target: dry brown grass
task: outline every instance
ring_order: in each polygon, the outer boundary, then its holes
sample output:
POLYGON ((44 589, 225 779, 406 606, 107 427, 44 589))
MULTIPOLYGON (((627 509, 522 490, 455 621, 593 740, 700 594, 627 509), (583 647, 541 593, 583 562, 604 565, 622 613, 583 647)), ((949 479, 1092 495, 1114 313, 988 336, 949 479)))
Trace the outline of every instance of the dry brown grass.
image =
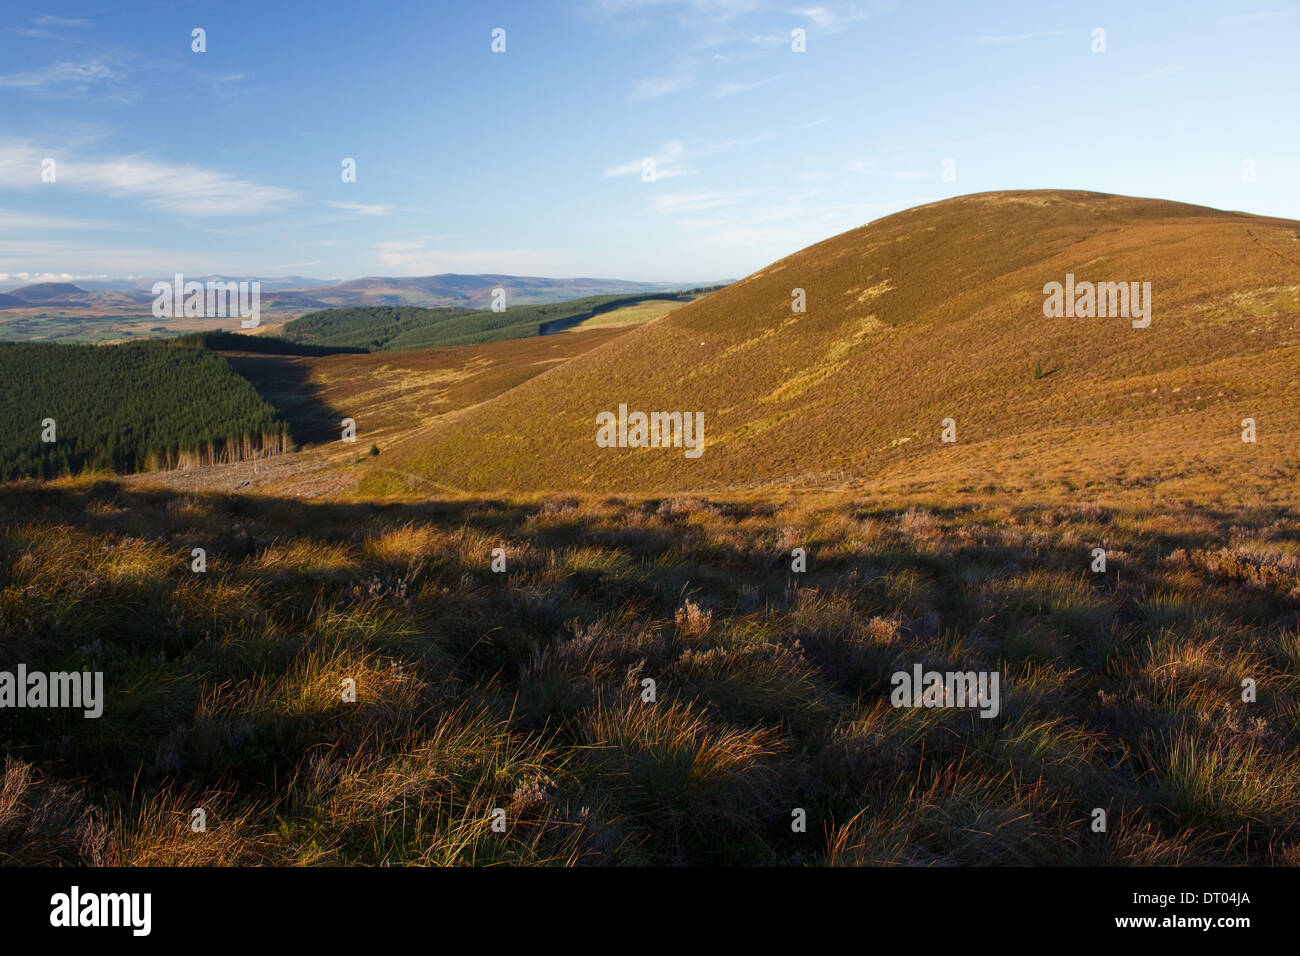
POLYGON ((1109 489, 1146 487, 1192 500, 1239 501, 1249 492, 1269 494, 1299 478, 1289 438, 1300 430, 1300 402, 1294 370, 1300 360, 1300 312, 1293 294, 1300 272, 1274 251, 1296 246, 1297 223, 1173 203, 1081 192, 970 195, 893 215, 803 250, 454 419, 447 419, 375 463, 362 488, 392 495, 448 487, 471 491, 597 490, 654 493, 751 487, 853 487, 949 495, 992 491, 1103 494, 1109 489), (698 461, 669 450, 602 449, 595 446, 595 415, 624 403, 639 409, 702 411, 709 447, 698 461), (1154 312, 1150 328, 1132 329, 1127 318, 1044 319, 1042 285, 1070 273, 1089 281, 1150 281, 1154 312), (1239 441, 1240 421, 1255 418, 1260 438, 1253 446, 1239 441), (951 416, 958 424, 958 444, 940 442, 940 421, 951 416), (790 312, 794 288, 807 292, 808 312, 790 312))
POLYGON ((338 864, 1080 864, 1294 863, 1300 856, 1300 566, 1300 513, 1273 504, 1227 509, 975 499, 958 506, 909 498, 597 498, 581 496, 352 505, 128 490, 116 483, 85 480, 0 487, 0 668, 102 669, 107 689, 104 717, 91 721, 66 712, 5 711, 0 856, 4 862, 153 865, 338 864), (986 719, 967 709, 891 706, 890 675, 912 668, 997 671, 1001 677, 1000 714, 986 719), (189 548, 208 547, 208 574, 189 571, 189 548), (1108 550, 1107 573, 1089 571, 1095 546, 1108 550), (790 551, 806 548, 808 570, 792 573, 790 551), (489 569, 495 547, 506 547, 507 573, 489 569), (1090 828, 1097 807, 1109 814, 1105 833, 1090 828), (190 827, 195 808, 207 812, 206 832, 190 827))

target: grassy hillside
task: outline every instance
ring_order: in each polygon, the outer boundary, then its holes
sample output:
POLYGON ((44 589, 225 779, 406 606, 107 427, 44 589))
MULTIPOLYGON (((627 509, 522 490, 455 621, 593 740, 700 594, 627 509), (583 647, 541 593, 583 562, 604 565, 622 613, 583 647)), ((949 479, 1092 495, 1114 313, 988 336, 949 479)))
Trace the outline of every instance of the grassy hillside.
MULTIPOLYGON (((288 423, 299 452, 273 460, 138 476, 131 483, 165 484, 175 489, 238 489, 311 498, 337 495, 354 486, 362 463, 369 460, 372 445, 385 455, 391 446, 437 419, 472 407, 610 341, 627 331, 619 327, 475 345, 423 350, 353 354, 303 355, 245 351, 224 352, 223 356, 288 423), (342 419, 353 418, 357 429, 355 443, 341 442, 342 419)), ((263 337, 231 336, 255 346, 263 337)))
POLYGON ((301 423, 302 442, 335 442, 339 436, 338 422, 346 416, 358 422, 358 438, 387 447, 391 439, 416 430, 439 416, 488 400, 577 355, 583 354, 613 339, 622 330, 612 329, 576 334, 434 349, 321 356, 274 355, 257 352, 228 354, 231 365, 292 422, 301 423))
POLYGON ((0 486, 0 668, 104 671, 103 717, 60 710, 10 710, 0 740, 0 862, 155 865, 564 863, 675 864, 1300 864, 1300 637, 1296 630, 1300 515, 1292 508, 1105 508, 990 501, 958 507, 869 499, 824 502, 569 497, 428 503, 312 505, 274 498, 126 491, 114 482, 0 486), (1000 713, 891 706, 891 675, 919 664, 938 669, 995 669, 1002 674, 1000 713), (1091 573, 1089 548, 1108 548, 1108 571, 1091 573), (207 548, 208 572, 190 572, 190 548, 207 548), (808 548, 807 571, 790 572, 793 547, 808 548), (494 548, 506 548, 506 571, 489 569, 494 548), (194 809, 206 811, 207 832, 190 830, 194 809), (1258 700, 1241 700, 1245 677, 1257 682, 1258 700), (1108 813, 1105 833, 1091 827, 1098 807, 1108 813), (795 810, 806 812, 806 832, 791 830, 795 810), (504 810, 505 832, 493 832, 494 809, 504 810))
POLYGON ((26 476, 51 477, 88 468, 124 471, 217 461, 232 461, 283 452, 289 445, 288 426, 272 407, 216 353, 157 342, 103 347, 47 344, 0 344, 0 480, 26 476))
POLYGON ((439 422, 376 465, 365 487, 379 492, 418 492, 430 478, 463 489, 582 489, 659 491, 765 485, 823 486, 869 482, 879 486, 965 491, 1043 487, 1098 493, 1121 485, 1185 486, 1198 494, 1238 493, 1242 486, 1276 488, 1297 477, 1293 438, 1300 423, 1300 227, 1297 223, 1168 202, 1081 192, 980 193, 895 214, 803 250, 524 386, 456 420, 439 422), (699 411, 705 416, 706 451, 690 460, 677 449, 602 449, 595 444, 596 416, 624 402, 632 410, 699 411), (1153 311, 1150 328, 1133 328, 1128 318, 1045 318, 1043 285, 1069 273, 1081 281, 1151 282, 1153 311), (1257 421, 1258 443, 1240 441, 1243 417, 1257 421), (941 442, 942 421, 955 420, 957 443, 941 442), (791 309, 797 288, 806 294, 806 313, 791 309))
POLYGON ((622 306, 581 320, 576 327, 585 329, 609 327, 619 327, 643 324, 656 320, 681 307, 685 303, 675 300, 655 299, 632 305, 622 306))
POLYGON ((586 319, 649 300, 689 301, 691 294, 677 296, 654 294, 596 296, 550 304, 513 306, 499 312, 488 310, 398 308, 378 307, 335 309, 310 314, 286 324, 280 333, 287 340, 321 346, 360 347, 378 351, 393 351, 475 344, 538 335, 543 326, 552 326, 555 330, 579 324, 586 319))

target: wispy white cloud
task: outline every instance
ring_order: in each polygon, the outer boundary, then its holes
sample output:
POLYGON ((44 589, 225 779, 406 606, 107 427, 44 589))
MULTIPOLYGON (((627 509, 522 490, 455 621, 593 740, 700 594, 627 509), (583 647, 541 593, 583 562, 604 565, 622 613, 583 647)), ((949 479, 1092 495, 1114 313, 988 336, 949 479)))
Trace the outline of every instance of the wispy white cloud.
POLYGON ((371 205, 349 202, 326 201, 326 205, 335 208, 356 213, 365 216, 384 216, 391 215, 391 208, 385 205, 371 205))
POLYGON ((124 72, 101 56, 79 61, 60 61, 38 69, 0 75, 0 87, 14 89, 42 96, 81 96, 94 89, 120 96, 120 85, 124 77, 124 72))
MULTIPOLYGON (((714 141, 688 150, 680 140, 668 140, 655 155, 646 158, 654 160, 656 181, 681 176, 697 174, 697 170, 686 165, 686 160, 700 160, 739 147, 749 146, 777 138, 780 134, 775 131, 766 131, 752 136, 714 141)), ((632 160, 605 168, 604 177, 642 174, 645 158, 632 160)))
POLYGON ((640 175, 643 171, 645 159, 653 159, 655 181, 690 174, 694 172, 680 163, 686 157, 686 150, 682 141, 673 139, 664 143, 658 152, 648 157, 635 159, 606 168, 603 175, 607 178, 633 174, 640 175))
POLYGON ((64 35, 47 28, 72 27, 91 27, 90 21, 82 19, 70 19, 51 16, 42 16, 30 20, 36 28, 14 26, 9 29, 24 37, 40 39, 62 39, 64 35))
POLYGON ((259 183, 226 173, 189 164, 169 164, 138 156, 99 158, 43 152, 24 142, 0 142, 0 188, 21 188, 68 189, 98 193, 114 198, 134 198, 150 208, 193 216, 249 215, 275 210, 297 199, 299 194, 291 190, 259 183), (56 182, 41 183, 41 162, 47 156, 56 160, 56 182))
POLYGON ((38 26, 47 27, 87 27, 91 25, 89 20, 81 19, 77 19, 63 18, 52 15, 43 15, 36 18, 32 21, 38 26))
POLYGON ((74 187, 102 191, 112 196, 126 196, 138 198, 149 206, 169 211, 201 216, 254 214, 275 209, 297 198, 298 194, 290 190, 262 184, 221 172, 191 165, 171 165, 134 157, 95 162, 73 161, 63 164, 62 181, 74 187))
POLYGON ((846 28, 849 24, 866 18, 868 14, 855 6, 835 8, 824 6, 798 8, 786 11, 790 14, 806 18, 811 21, 814 27, 823 32, 830 33, 838 32, 846 28))

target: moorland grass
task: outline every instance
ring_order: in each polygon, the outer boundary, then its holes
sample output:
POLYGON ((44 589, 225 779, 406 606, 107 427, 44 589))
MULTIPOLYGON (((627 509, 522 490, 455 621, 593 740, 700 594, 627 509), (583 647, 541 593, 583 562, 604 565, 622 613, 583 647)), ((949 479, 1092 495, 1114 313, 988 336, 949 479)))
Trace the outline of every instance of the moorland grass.
POLYGON ((103 670, 107 701, 98 721, 60 710, 0 711, 0 862, 167 864, 1300 864, 1300 572, 1294 547, 1300 516, 1284 506, 1215 510, 972 499, 946 508, 881 497, 771 500, 565 496, 518 499, 346 504, 135 489, 92 479, 0 487, 0 669, 103 670), (1001 713, 891 706, 889 675, 912 667, 1000 672, 1001 713), (207 548, 208 572, 191 572, 191 548, 207 548), (1108 571, 1091 573, 1092 549, 1108 548, 1108 571), (807 572, 791 572, 792 548, 807 548, 807 572), (507 572, 491 572, 492 550, 505 547, 507 572), (1096 807, 1109 814, 1105 832, 1091 828, 1096 807), (195 809, 205 810, 206 832, 191 829, 195 809))

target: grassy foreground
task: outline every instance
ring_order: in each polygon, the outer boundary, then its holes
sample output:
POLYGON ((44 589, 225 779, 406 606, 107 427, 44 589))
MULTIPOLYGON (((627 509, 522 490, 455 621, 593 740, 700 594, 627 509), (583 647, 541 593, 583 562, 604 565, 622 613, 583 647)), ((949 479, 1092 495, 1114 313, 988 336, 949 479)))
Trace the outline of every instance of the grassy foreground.
POLYGON ((118 864, 1142 864, 1300 862, 1300 514, 1282 505, 1219 511, 1009 503, 986 498, 943 507, 876 499, 743 500, 576 498, 400 504, 308 504, 288 500, 139 490, 87 480, 0 487, 0 669, 103 670, 107 704, 99 720, 60 710, 0 710, 0 862, 118 864), (1001 714, 989 720, 970 710, 891 707, 889 675, 919 663, 928 668, 1001 671, 1001 714), (1093 547, 1107 548, 1107 572, 1090 572, 1093 547), (808 571, 791 573, 791 549, 807 549, 808 571), (207 549, 207 573, 189 570, 194 547, 207 549), (1108 811, 1106 832, 1093 832, 1093 808, 1108 811), (496 547, 505 547, 506 573, 490 570, 496 547), (792 831, 794 810, 806 810, 807 832, 792 831), (1243 679, 1255 681, 1257 700, 1242 701, 1243 679), (644 679, 656 681, 656 702, 643 701, 644 679), (356 681, 356 702, 342 700, 346 680, 356 681))

